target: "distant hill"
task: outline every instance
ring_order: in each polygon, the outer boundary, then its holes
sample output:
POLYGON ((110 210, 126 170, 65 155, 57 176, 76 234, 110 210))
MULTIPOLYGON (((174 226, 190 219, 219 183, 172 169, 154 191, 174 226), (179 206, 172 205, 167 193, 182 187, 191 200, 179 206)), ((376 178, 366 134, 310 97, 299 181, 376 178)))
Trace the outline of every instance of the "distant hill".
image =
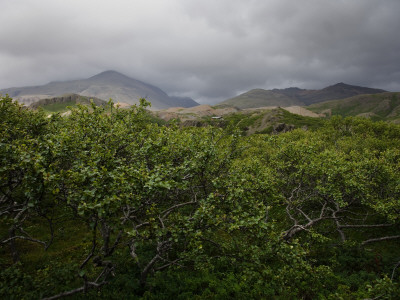
POLYGON ((303 104, 296 99, 274 90, 254 89, 235 97, 222 102, 217 105, 220 106, 230 106, 240 108, 238 109, 253 108, 271 106, 284 106, 301 105, 303 104))
POLYGON ((292 88, 268 90, 260 89, 254 89, 230 99, 224 101, 218 104, 222 106, 232 106, 240 108, 251 108, 267 106, 278 106, 307 105, 335 99, 342 99, 357 95, 366 94, 374 94, 387 92, 383 90, 350 85, 343 83, 339 83, 320 90, 310 90, 293 87, 292 88))
POLYGON ((67 111, 69 106, 74 106, 78 103, 88 105, 91 101, 98 106, 103 106, 107 104, 107 102, 103 100, 96 98, 78 95, 76 94, 67 94, 61 96, 38 100, 37 102, 32 103, 29 107, 33 109, 38 109, 39 107, 49 112, 62 112, 67 111))
POLYGON ((328 116, 332 115, 351 116, 367 117, 376 120, 384 120, 393 121, 400 124, 400 93, 396 92, 388 92, 369 95, 359 95, 343 99, 324 102, 313 104, 306 108, 317 113, 322 113, 328 116))
POLYGON ((199 104, 190 98, 171 97, 159 88, 154 86, 129 77, 115 71, 106 71, 87 79, 58 82, 51 82, 42 86, 23 87, 0 90, 0 94, 9 94, 9 96, 19 101, 28 105, 42 99, 60 96, 66 94, 77 94, 83 96, 99 98, 107 101, 111 98, 116 102, 126 103, 131 105, 138 103, 140 98, 145 98, 152 103, 152 109, 163 109, 171 107, 191 107, 199 104))
POLYGON ((342 99, 358 95, 367 94, 375 94, 387 92, 384 90, 358 86, 350 85, 343 83, 337 83, 337 84, 330 86, 320 90, 300 90, 297 95, 298 99, 308 105, 325 101, 331 100, 342 99))
POLYGON ((279 133, 289 131, 298 128, 308 129, 312 130, 318 128, 323 124, 324 120, 321 116, 310 111, 302 107, 297 106, 283 107, 276 107, 250 108, 242 110, 234 107, 220 107, 222 106, 213 107, 209 105, 200 105, 192 108, 171 108, 154 112, 153 113, 155 117, 167 122, 174 119, 179 120, 180 126, 200 127, 212 125, 218 127, 224 127, 233 125, 242 131, 243 134, 250 135, 256 133, 279 133))

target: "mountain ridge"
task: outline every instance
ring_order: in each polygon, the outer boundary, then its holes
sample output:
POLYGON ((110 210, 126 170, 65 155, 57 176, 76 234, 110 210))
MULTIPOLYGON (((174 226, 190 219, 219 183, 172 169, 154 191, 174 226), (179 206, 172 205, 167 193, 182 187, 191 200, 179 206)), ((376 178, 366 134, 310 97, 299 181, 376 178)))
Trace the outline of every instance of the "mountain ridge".
POLYGON ((93 97, 105 100, 112 98, 115 102, 123 102, 131 105, 139 103, 139 98, 145 98, 152 103, 152 109, 162 109, 179 106, 184 107, 198 106, 198 103, 192 99, 187 97, 182 97, 170 96, 161 89, 153 85, 129 77, 116 71, 108 70, 85 79, 65 81, 55 81, 39 86, 17 87, 0 90, 0 94, 7 94, 11 97, 19 101, 28 105, 43 99, 60 96, 66 94, 77 94, 82 96, 93 97))
POLYGON ((386 93, 372 94, 365 94, 349 97, 344 99, 325 101, 326 102, 315 103, 306 107, 308 109, 316 113, 323 114, 328 117, 332 115, 339 115, 343 117, 354 116, 370 118, 377 121, 379 120, 383 120, 400 123, 400 92, 384 92, 386 93))
POLYGON ((319 90, 315 90, 301 89, 297 87, 292 87, 284 89, 274 89, 270 90, 258 89, 254 89, 234 97, 221 102, 217 105, 228 106, 234 106, 242 109, 266 106, 289 106, 298 105, 300 106, 332 100, 341 99, 363 94, 375 94, 387 92, 386 90, 351 85, 340 82, 341 83, 334 84, 319 90))

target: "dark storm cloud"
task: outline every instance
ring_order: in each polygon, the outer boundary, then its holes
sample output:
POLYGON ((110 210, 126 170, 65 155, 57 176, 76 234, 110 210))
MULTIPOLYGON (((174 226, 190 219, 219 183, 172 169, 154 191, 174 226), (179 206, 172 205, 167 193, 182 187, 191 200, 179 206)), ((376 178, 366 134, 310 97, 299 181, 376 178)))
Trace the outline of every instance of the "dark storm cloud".
POLYGON ((169 94, 189 96, 204 102, 222 100, 255 87, 267 88, 297 86, 305 88, 319 88, 342 81, 347 83, 400 91, 400 43, 397 32, 400 28, 400 0, 354 0, 350 1, 308 0, 289 1, 240 0, 157 0, 138 1, 118 0, 112 1, 2 0, 0 6, 0 88, 46 83, 53 80, 64 80, 88 77, 104 70, 113 69, 163 88, 169 94))

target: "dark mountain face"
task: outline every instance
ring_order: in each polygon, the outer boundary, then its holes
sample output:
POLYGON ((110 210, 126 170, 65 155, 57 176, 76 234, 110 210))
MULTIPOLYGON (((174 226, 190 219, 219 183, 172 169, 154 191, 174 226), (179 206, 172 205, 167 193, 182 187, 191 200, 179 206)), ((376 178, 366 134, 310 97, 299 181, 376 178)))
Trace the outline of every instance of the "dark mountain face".
POLYGON ((288 96, 276 89, 272 90, 254 89, 239 95, 235 97, 222 102, 218 105, 226 106, 230 106, 235 107, 241 109, 262 107, 273 106, 284 106, 302 105, 299 100, 294 97, 288 96))
POLYGON ((299 94, 300 94, 306 90, 295 87, 289 87, 291 88, 279 89, 274 89, 271 91, 285 95, 289 97, 297 98, 299 94))
POLYGON ((320 90, 306 91, 299 93, 299 98, 307 105, 311 104, 330 100, 341 99, 363 94, 376 94, 386 92, 385 90, 379 89, 349 85, 344 83, 337 83, 337 84, 330 86, 320 90))
POLYGON ((8 94, 15 99, 26 104, 30 104, 39 100, 63 95, 72 93, 89 97, 94 97, 105 100, 112 99, 116 102, 126 103, 132 105, 138 103, 140 98, 145 98, 152 103, 152 109, 161 109, 178 106, 187 107, 198 106, 197 102, 190 98, 169 97, 166 93, 159 88, 154 86, 129 77, 115 71, 106 71, 86 79, 61 82, 54 82, 41 86, 14 88, 6 89, 0 91, 1 94, 8 94))
POLYGON ((350 85, 343 83, 339 83, 320 90, 310 90, 294 87, 283 89, 263 90, 259 88, 257 94, 254 93, 255 89, 233 98, 226 100, 221 103, 223 105, 233 106, 241 108, 248 108, 264 106, 279 106, 304 105, 308 105, 330 100, 342 99, 363 94, 377 94, 387 92, 383 90, 350 85))

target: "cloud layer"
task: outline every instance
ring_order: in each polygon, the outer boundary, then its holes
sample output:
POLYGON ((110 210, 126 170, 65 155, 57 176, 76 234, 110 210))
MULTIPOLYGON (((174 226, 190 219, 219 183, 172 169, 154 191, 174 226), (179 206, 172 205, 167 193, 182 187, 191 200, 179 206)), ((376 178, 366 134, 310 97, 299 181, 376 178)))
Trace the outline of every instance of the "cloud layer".
POLYGON ((216 1, 206 0, 116 0, 112 1, 98 0, 43 0, 39 1, 21 0, 1 0, 0 5, 0 88, 44 84, 50 81, 85 78, 105 70, 115 70, 140 80, 159 86, 171 95, 189 96, 200 102, 209 103, 225 99, 253 88, 268 88, 296 86, 304 88, 320 88, 339 82, 400 91, 400 40, 397 33, 400 28, 400 0, 336 0, 268 0, 220 0, 216 1))

